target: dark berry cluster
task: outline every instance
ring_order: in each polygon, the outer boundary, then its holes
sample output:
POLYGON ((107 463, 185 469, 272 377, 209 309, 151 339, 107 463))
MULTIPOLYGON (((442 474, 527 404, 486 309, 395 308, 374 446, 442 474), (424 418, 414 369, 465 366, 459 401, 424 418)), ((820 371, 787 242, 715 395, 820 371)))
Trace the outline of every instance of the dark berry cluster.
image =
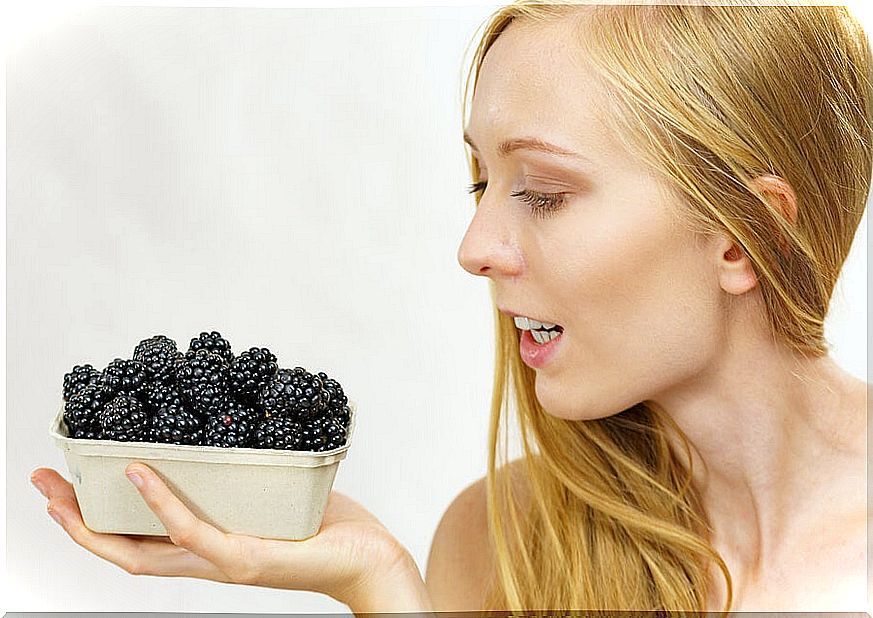
POLYGON ((63 379, 64 419, 70 438, 80 438, 209 446, 324 451, 345 445, 350 419, 348 400, 340 383, 323 372, 313 374, 298 366, 293 369, 280 368, 276 357, 265 347, 253 347, 234 356, 230 343, 216 331, 202 333, 192 340, 184 353, 179 350, 175 341, 164 335, 156 335, 137 344, 131 359, 116 358, 100 372, 89 364, 75 366, 63 379))

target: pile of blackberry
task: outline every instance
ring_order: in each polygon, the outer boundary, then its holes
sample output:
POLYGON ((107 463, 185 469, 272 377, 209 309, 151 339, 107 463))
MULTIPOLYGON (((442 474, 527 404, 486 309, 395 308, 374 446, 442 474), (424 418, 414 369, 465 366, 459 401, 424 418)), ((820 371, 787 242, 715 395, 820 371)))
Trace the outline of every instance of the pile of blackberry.
POLYGON ((345 445, 350 419, 348 400, 340 383, 323 372, 314 374, 299 366, 292 369, 281 368, 268 348, 252 347, 235 356, 229 343, 218 331, 203 332, 191 340, 187 351, 181 353, 175 341, 164 335, 156 335, 137 344, 130 359, 117 358, 100 372, 89 364, 77 365, 63 377, 63 395, 65 405, 63 417, 70 437, 78 438, 209 446, 324 451, 345 445))

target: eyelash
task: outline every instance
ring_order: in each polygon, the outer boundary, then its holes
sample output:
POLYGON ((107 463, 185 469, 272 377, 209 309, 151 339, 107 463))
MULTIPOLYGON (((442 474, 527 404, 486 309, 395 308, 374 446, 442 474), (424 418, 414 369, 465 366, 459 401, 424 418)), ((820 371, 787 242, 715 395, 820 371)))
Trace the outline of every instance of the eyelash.
MULTIPOLYGON (((542 193, 529 190, 521 190, 523 191, 511 192, 511 196, 520 198, 524 202, 528 203, 531 211, 534 216, 544 219, 552 215, 565 204, 565 193, 542 193)), ((472 194, 484 191, 487 185, 487 181, 475 182, 468 187, 468 192, 472 194)))

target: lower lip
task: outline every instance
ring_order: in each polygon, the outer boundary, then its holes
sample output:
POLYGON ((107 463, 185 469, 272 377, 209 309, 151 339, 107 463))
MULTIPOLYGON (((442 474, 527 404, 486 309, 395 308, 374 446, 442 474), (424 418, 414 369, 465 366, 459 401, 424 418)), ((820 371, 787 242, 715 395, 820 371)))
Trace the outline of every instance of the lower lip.
POLYGON ((563 338, 563 333, 547 343, 541 345, 536 342, 529 330, 523 330, 520 341, 520 354, 523 361, 529 366, 533 368, 541 368, 547 364, 554 356, 563 338))

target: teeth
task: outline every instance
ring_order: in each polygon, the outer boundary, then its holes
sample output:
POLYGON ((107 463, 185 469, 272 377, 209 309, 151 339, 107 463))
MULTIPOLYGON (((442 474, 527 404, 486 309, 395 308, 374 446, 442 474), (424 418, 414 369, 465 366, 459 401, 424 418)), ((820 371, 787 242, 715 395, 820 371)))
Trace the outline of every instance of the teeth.
MULTIPOLYGON (((549 322, 542 322, 521 315, 513 318, 516 328, 523 330, 529 330, 533 334, 535 339, 537 332, 533 329, 538 329, 543 328, 547 330, 553 329, 558 324, 552 324, 549 322)), ((544 343, 553 339, 561 333, 551 332, 553 333, 542 333, 542 341, 537 339, 540 343, 544 343)))
POLYGON ((523 330, 544 329, 553 329, 556 325, 556 324, 538 321, 534 319, 522 316, 513 317, 516 327, 523 330))
POLYGON ((555 331, 547 332, 534 330, 530 330, 531 334, 534 339, 537 343, 541 345, 550 342, 556 338, 561 334, 555 331))

